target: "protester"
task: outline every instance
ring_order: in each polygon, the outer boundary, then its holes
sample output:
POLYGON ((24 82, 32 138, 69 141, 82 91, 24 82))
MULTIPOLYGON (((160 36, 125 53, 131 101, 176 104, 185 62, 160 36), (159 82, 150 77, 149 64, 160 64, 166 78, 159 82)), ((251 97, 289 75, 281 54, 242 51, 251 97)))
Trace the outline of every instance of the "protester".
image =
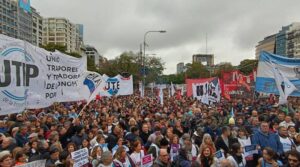
POLYGON ((281 143, 278 135, 273 133, 269 132, 269 123, 264 121, 261 124, 260 129, 254 134, 253 139, 253 144, 259 145, 258 146, 262 149, 266 148, 264 147, 269 147, 273 149, 274 151, 278 153, 279 156, 283 154, 283 148, 282 143, 281 143))
POLYGON ((287 165, 284 166, 286 167, 299 167, 300 165, 300 154, 299 152, 295 150, 290 150, 292 151, 288 151, 286 154, 288 161, 287 165))
POLYGON ((145 155, 144 150, 142 150, 142 146, 140 140, 136 140, 133 144, 132 146, 133 150, 133 152, 130 156, 130 157, 134 163, 136 167, 141 167, 142 159, 145 155))
MULTIPOLYGON (((75 151, 87 148, 89 160, 87 166, 94 166, 107 167, 112 165, 123 166, 128 164, 139 167, 144 156, 152 154, 154 166, 170 166, 180 162, 179 165, 196 166, 217 166, 223 164, 229 166, 231 162, 249 166, 256 166, 257 159, 266 164, 279 164, 279 159, 288 164, 288 157, 284 153, 295 150, 300 151, 300 137, 298 133, 300 125, 299 107, 296 102, 291 106, 294 112, 287 113, 280 111, 284 108, 270 103, 269 99, 255 99, 243 96, 234 98, 230 101, 222 100, 219 104, 207 105, 201 103, 197 100, 184 96, 180 98, 171 97, 164 99, 164 105, 161 105, 157 99, 150 97, 142 98, 136 94, 131 96, 107 97, 92 101, 83 111, 84 102, 75 102, 59 103, 44 109, 29 110, 20 114, 10 114, 4 121, 0 122, 0 152, 8 151, 14 160, 17 156, 16 162, 12 161, 12 165, 40 160, 46 160, 46 166, 67 166, 75 163, 71 154, 75 151), (241 148, 256 145, 258 153, 248 155, 245 162, 242 155, 247 152, 241 148), (216 153, 223 153, 225 160, 218 160, 216 153), (21 151, 25 151, 22 155, 16 153, 21 151), (238 142, 242 147, 236 147, 238 142), (270 147, 273 152, 267 152, 270 147), (23 157, 29 157, 26 162, 23 157), (230 114, 233 109, 235 114, 230 114)), ((293 102, 297 98, 290 98, 289 102, 293 102)))
POLYGON ((0 166, 3 167, 13 167, 14 165, 12 157, 9 151, 1 151, 0 154, 0 166))
POLYGON ((158 158, 156 158, 152 167, 170 167, 171 165, 169 159, 169 155, 166 149, 160 149, 159 151, 158 158))
POLYGON ((113 164, 113 159, 112 155, 110 151, 106 151, 104 152, 103 152, 100 163, 98 167, 111 167, 113 164))
POLYGON ((259 162, 258 166, 261 167, 265 167, 270 166, 275 167, 279 167, 283 165, 281 161, 279 159, 278 161, 278 156, 276 152, 272 150, 273 149, 269 147, 265 147, 262 152, 263 156, 264 157, 260 158, 258 162, 259 162))
POLYGON ((230 156, 227 157, 227 158, 231 163, 234 167, 241 167, 239 166, 245 167, 246 165, 246 160, 243 154, 244 150, 243 149, 239 143, 234 143, 231 148, 231 151, 230 156))
POLYGON ((197 159, 197 162, 198 160, 200 166, 203 167, 217 167, 218 165, 218 160, 214 155, 212 149, 212 148, 207 145, 204 145, 202 148, 202 150, 199 155, 197 159))

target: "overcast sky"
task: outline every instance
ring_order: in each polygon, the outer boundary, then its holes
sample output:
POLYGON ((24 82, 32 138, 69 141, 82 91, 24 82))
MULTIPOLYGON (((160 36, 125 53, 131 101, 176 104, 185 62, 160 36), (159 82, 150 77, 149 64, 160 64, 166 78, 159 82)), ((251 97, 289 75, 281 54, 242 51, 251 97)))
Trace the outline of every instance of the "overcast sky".
POLYGON ((166 34, 152 33, 147 36, 147 42, 149 46, 146 52, 153 53, 162 58, 166 65, 165 74, 176 73, 176 64, 180 62, 188 63, 192 61, 193 54, 206 52, 205 37, 207 32, 208 42, 208 52, 215 54, 215 63, 226 62, 230 62, 236 66, 241 60, 255 57, 255 47, 258 41, 262 40, 266 36, 270 35, 279 31, 281 27, 300 20, 300 0, 31 0, 32 6, 36 8, 43 17, 63 17, 67 18, 74 23, 80 23, 84 25, 84 42, 96 47, 99 53, 110 59, 120 55, 124 51, 130 51, 138 52, 139 46, 143 41, 144 32, 151 30, 167 30, 166 34))

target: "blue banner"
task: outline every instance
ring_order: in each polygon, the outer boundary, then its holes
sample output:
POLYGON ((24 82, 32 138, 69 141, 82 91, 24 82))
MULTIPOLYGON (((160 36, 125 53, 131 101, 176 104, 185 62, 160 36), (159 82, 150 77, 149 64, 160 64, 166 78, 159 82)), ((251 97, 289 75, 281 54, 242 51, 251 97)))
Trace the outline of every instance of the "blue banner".
POLYGON ((23 9, 25 11, 29 13, 31 12, 31 9, 30 0, 19 0, 19 7, 23 9))
POLYGON ((273 69, 275 68, 281 71, 282 75, 285 77, 297 88, 290 96, 293 96, 300 97, 300 59, 290 58, 284 57, 279 55, 273 54, 263 51, 260 55, 258 66, 256 82, 256 86, 255 87, 257 92, 270 93, 274 94, 279 95, 279 93, 275 80, 275 75, 273 69))

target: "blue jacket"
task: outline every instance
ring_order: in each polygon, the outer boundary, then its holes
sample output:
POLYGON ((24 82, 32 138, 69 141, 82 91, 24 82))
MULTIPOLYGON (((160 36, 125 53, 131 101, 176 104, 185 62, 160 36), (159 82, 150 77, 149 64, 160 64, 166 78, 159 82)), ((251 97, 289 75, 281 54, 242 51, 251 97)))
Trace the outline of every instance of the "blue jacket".
POLYGON ((273 149, 276 152, 280 154, 283 154, 283 147, 281 142, 280 141, 278 134, 273 133, 269 132, 267 135, 261 132, 260 128, 254 135, 253 138, 253 144, 259 145, 263 150, 265 147, 269 147, 273 149))

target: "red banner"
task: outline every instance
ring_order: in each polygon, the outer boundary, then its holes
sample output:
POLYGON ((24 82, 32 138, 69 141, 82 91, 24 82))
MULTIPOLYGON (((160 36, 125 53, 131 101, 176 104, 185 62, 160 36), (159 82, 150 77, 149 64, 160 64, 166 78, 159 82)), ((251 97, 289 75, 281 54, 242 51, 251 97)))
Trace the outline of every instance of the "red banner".
POLYGON ((250 75, 246 76, 242 74, 239 70, 235 70, 230 72, 224 73, 222 73, 222 94, 225 98, 230 100, 230 96, 233 95, 241 95, 246 91, 250 92, 251 90, 251 86, 254 85, 255 80, 256 76, 256 71, 253 71, 250 75))

